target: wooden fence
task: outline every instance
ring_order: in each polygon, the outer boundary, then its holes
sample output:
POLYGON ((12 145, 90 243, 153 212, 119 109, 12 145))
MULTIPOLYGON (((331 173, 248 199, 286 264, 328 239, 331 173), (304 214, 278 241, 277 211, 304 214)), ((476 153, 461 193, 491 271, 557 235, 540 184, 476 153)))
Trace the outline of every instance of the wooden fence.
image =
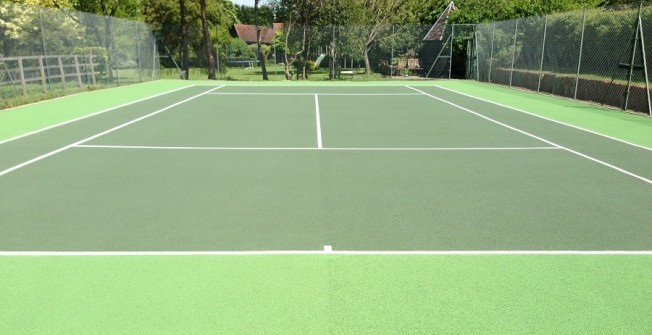
POLYGON ((4 57, 0 58, 0 79, 0 86, 17 85, 21 86, 23 95, 28 95, 28 86, 35 82, 39 83, 43 92, 47 93, 49 83, 60 83, 65 90, 69 85, 77 85, 82 88, 85 85, 95 85, 100 63, 95 60, 98 56, 90 55, 50 55, 44 56, 4 57))

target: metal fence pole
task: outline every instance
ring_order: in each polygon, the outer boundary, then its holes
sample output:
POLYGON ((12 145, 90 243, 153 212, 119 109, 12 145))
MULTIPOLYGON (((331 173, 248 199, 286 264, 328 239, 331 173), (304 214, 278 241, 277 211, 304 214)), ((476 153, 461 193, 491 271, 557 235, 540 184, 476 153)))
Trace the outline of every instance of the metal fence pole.
POLYGON ((452 72, 453 52, 453 47, 455 35, 455 24, 453 24, 452 27, 452 31, 450 44, 449 63, 449 72, 448 79, 451 79, 452 72))
POLYGON ((512 55, 512 59, 510 73, 510 78, 509 83, 510 87, 512 86, 513 76, 514 67, 516 54, 516 44, 517 40, 518 24, 518 19, 516 19, 515 24, 514 40, 513 45, 512 55))
POLYGON ((546 16, 545 19, 544 24, 544 28, 542 46, 541 57, 540 61, 539 78, 538 83, 537 92, 540 92, 541 84, 543 73, 543 69, 545 50, 546 36, 547 32, 547 28, 548 16, 546 16))
POLYGON ((646 94, 648 111, 648 115, 652 117, 652 105, 650 93, 650 89, 648 71, 646 57, 645 45, 644 38, 644 34, 642 18, 639 12, 638 21, 638 25, 640 33, 641 45, 642 59, 645 78, 646 86, 646 94))
POLYGON ((583 14, 581 33, 580 47, 579 51, 578 62, 576 78, 575 88, 574 95, 574 99, 577 100, 577 96, 579 83, 579 79, 581 67, 582 59, 583 47, 585 31, 586 19, 586 9, 584 9, 583 14))
POLYGON ((335 40, 336 34, 336 28, 334 23, 332 26, 332 49, 331 74, 331 80, 335 80, 336 78, 336 38, 335 40))
POLYGON ((110 33, 111 47, 112 53, 110 65, 115 68, 115 75, 114 77, 118 86, 120 86, 120 74, 118 66, 116 57, 117 55, 114 31, 115 31, 114 21, 114 17, 109 17, 109 23, 111 27, 110 29, 111 35, 110 33))
POLYGON ((47 87, 49 92, 52 92, 50 80, 50 75, 48 62, 45 36, 45 32, 43 24, 43 20, 42 9, 39 9, 39 18, 42 36, 42 44, 44 55, 43 54, 45 64, 45 68, 46 76, 45 80, 47 83, 47 87))
POLYGON ((153 57, 152 66, 152 80, 154 80, 157 78, 155 77, 156 71, 156 64, 158 63, 158 59, 157 58, 158 52, 155 34, 154 37, 152 40, 153 52, 153 54, 152 59, 153 57))
POLYGON ((136 44, 138 70, 139 82, 143 82, 142 75, 142 69, 141 48, 141 33, 140 26, 138 23, 136 26, 136 36, 137 36, 136 40, 137 46, 136 44))
POLYGON ((491 83, 492 67, 493 63, 494 47, 495 32, 496 22, 494 21, 492 25, 492 30, 491 47, 490 56, 489 65, 488 82, 491 83))
POLYGON ((635 58, 639 40, 643 33, 640 29, 639 22, 640 21, 643 4, 642 2, 639 7, 635 32, 633 44, 629 66, 628 74, 627 79, 628 79, 627 86, 625 94, 625 99, 623 107, 623 110, 627 110, 629 102, 631 91, 633 72, 635 68, 635 58))
POLYGON ((391 56, 389 64, 390 72, 390 78, 394 77, 393 76, 393 68, 394 50, 395 26, 393 25, 392 24, 392 29, 391 48, 391 56))
MULTIPOLYGON (((87 27, 84 25, 81 30, 82 34, 81 39, 82 46, 83 60, 84 69, 86 80, 86 86, 89 87, 91 86, 91 82, 90 78, 89 69, 88 63, 93 61, 92 60, 88 61, 88 54, 86 48, 86 33, 87 27)), ((81 23, 84 19, 80 17, 78 19, 81 23)), ((81 15, 83 14, 78 14, 81 15)))
POLYGON ((478 42, 478 38, 477 25, 475 25, 474 27, 473 25, 474 33, 474 40, 473 47, 475 63, 476 73, 476 80, 480 82, 480 69, 479 62, 478 42))

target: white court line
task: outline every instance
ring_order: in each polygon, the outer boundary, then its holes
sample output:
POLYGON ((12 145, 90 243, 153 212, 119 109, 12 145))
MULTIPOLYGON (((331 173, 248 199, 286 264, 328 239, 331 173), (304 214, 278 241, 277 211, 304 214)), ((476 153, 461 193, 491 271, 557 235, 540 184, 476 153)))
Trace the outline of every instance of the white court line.
POLYGON ((652 185, 652 180, 646 178, 616 166, 566 147, 560 145, 548 140, 514 127, 493 119, 484 115, 446 100, 409 86, 406 87, 421 93, 434 99, 445 103, 494 123, 517 132, 533 138, 553 146, 558 147, 568 152, 587 159, 612 169, 635 178, 652 185))
POLYGON ((117 149, 131 149, 154 150, 213 150, 218 151, 222 150, 227 151, 314 151, 318 150, 333 151, 516 151, 539 150, 563 150, 558 147, 441 147, 439 148, 435 147, 429 148, 425 147, 405 148, 330 148, 319 147, 317 148, 311 147, 203 147, 181 146, 139 146, 117 145, 96 145, 80 144, 73 146, 77 148, 117 149))
POLYGON ((579 256, 610 256, 614 255, 635 256, 652 256, 652 251, 618 250, 451 250, 389 251, 375 250, 359 251, 333 250, 331 246, 324 246, 323 250, 281 250, 275 251, 271 250, 265 251, 0 251, 0 256, 45 256, 49 257, 82 256, 253 256, 276 255, 348 255, 355 256, 370 255, 403 256, 478 256, 556 256, 560 255, 579 256))
POLYGON ((435 87, 468 97, 481 101, 489 103, 512 110, 529 115, 552 122, 596 135, 642 149, 652 151, 652 148, 651 148, 633 143, 617 138, 604 134, 577 126, 532 113, 524 110, 513 107, 489 100, 477 97, 457 91, 452 89, 434 85, 435 87))
POLYGON ((7 169, 0 172, 0 177, 9 173, 36 162, 71 148, 79 145, 83 143, 97 138, 145 119, 175 107, 184 103, 202 96, 211 91, 224 87, 225 86, 219 86, 210 90, 193 96, 158 110, 133 120, 127 122, 97 134, 91 136, 76 142, 55 150, 42 155, 7 169))
POLYGON ((290 92, 286 93, 271 93, 249 92, 217 92, 215 93, 210 93, 210 95, 236 95, 259 96, 310 96, 314 95, 331 96, 416 96, 422 94, 416 93, 356 93, 294 93, 290 92))
POLYGON ((315 103, 316 122, 317 140, 317 146, 318 150, 323 148, 322 139, 322 135, 320 117, 320 112, 318 96, 317 94, 314 95, 315 103))
POLYGON ((111 111, 125 107, 131 105, 168 94, 195 86, 196 85, 190 85, 168 91, 130 102, 106 109, 87 115, 53 125, 14 137, 0 141, 0 145, 9 142, 33 135, 45 131, 65 125, 98 115, 111 111))

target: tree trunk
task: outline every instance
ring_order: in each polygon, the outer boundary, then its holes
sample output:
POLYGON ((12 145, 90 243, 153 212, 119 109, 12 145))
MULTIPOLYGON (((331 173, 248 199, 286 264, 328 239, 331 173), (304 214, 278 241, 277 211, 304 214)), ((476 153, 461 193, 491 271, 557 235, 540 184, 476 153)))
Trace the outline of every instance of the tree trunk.
MULTIPOLYGON (((265 56, 263 54, 261 47, 261 28, 259 22, 259 15, 258 10, 259 4, 259 0, 255 0, 254 5, 254 13, 256 25, 257 43, 258 57, 261 65, 262 77, 263 80, 266 81, 268 80, 268 76, 266 68, 265 60, 265 56)), ((204 1, 206 0, 201 0, 204 1)))
POLYGON ((182 43, 181 42, 182 60, 182 67, 181 65, 182 73, 182 79, 189 79, 189 46, 188 25, 186 21, 186 15, 185 0, 179 0, 180 16, 180 32, 182 43))
MULTIPOLYGON (((302 76, 304 80, 310 79, 308 77, 309 70, 308 68, 308 64, 309 58, 308 60, 309 53, 311 46, 311 39, 306 38, 306 34, 304 32, 304 39, 303 44, 304 42, 304 47, 303 47, 305 51, 304 60, 302 68, 302 76)), ((312 33, 309 30, 308 34, 312 33)))
POLYGON ((369 52, 370 46, 365 46, 364 53, 365 71, 365 75, 369 75, 371 74, 370 61, 369 56, 369 52))
POLYGON ((290 81, 293 79, 290 70, 291 63, 290 63, 288 55, 289 41, 289 35, 291 31, 292 26, 290 24, 286 24, 286 26, 284 34, 285 35, 284 42, 283 54, 284 60, 284 72, 286 79, 286 80, 290 81))
POLYGON ((208 61, 208 79, 214 80, 216 75, 216 67, 215 60, 212 53, 212 47, 211 42, 206 15, 206 0, 200 0, 200 5, 202 29, 204 44, 205 53, 208 61))

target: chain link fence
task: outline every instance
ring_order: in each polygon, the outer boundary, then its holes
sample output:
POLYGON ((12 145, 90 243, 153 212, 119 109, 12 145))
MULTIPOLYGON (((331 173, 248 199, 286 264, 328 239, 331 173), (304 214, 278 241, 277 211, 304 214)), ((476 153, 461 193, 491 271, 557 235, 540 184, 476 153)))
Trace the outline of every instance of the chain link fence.
POLYGON ((652 7, 649 3, 638 6, 619 6, 549 15, 544 17, 531 17, 514 20, 481 24, 477 26, 475 51, 478 62, 471 77, 480 81, 522 88, 616 107, 652 115, 649 98, 648 61, 652 51, 652 7))
MULTIPOLYGON (((465 53, 473 49, 474 25, 441 26, 433 35, 433 25, 419 26, 380 25, 368 26, 306 26, 288 23, 278 23, 271 27, 261 27, 262 54, 258 52, 258 48, 255 42, 255 26, 239 25, 237 31, 232 31, 229 40, 214 41, 214 56, 218 60, 217 79, 236 80, 262 80, 261 54, 264 60, 269 80, 368 80, 401 78, 405 79, 465 77, 472 55, 465 53)), ((163 70, 166 78, 178 78, 182 76, 182 59, 181 48, 170 38, 169 42, 163 40, 161 45, 163 70)), ((202 45, 191 45, 189 54, 190 79, 205 79, 208 73, 206 63, 201 54, 202 45)))
POLYGON ((43 8, 7 2, 2 2, 0 6, 0 108, 37 100, 105 86, 115 86, 157 79, 159 74, 159 63, 157 47, 151 29, 144 23, 74 11, 43 8))

